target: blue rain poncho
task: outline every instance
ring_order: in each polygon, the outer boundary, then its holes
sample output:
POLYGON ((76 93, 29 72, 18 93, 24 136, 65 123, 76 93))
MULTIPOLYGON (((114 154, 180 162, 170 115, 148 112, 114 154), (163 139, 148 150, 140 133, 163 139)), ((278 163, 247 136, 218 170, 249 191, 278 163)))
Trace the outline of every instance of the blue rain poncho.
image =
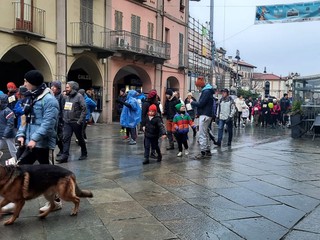
POLYGON ((138 96, 138 93, 134 90, 130 90, 129 92, 128 90, 127 98, 121 113, 120 120, 120 125, 127 128, 135 128, 141 121, 141 108, 140 108, 138 100, 137 101, 136 96, 138 96))

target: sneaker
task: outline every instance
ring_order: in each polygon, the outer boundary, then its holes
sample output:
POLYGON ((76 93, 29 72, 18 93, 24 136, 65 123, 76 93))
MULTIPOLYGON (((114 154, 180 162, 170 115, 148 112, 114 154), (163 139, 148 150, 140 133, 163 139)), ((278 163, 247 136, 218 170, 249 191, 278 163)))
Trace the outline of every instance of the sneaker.
POLYGON ((64 163, 68 162, 68 156, 67 158, 59 157, 61 158, 57 158, 56 161, 58 163, 64 163))
POLYGON ((185 154, 186 156, 189 155, 189 151, 187 150, 185 150, 185 154))
POLYGON ((124 129, 120 129, 120 133, 123 133, 124 131, 124 129))
POLYGON ((174 145, 170 145, 170 146, 165 149, 167 150, 173 150, 174 149, 174 145))
POLYGON ((151 152, 153 153, 150 154, 150 158, 157 159, 157 157, 156 153, 151 152))
POLYGON ((227 146, 231 146, 231 142, 229 142, 228 141, 227 146))
POLYGON ((212 155, 211 151, 206 151, 205 156, 211 157, 212 155))
POLYGON ((160 155, 162 154, 158 155, 157 160, 157 162, 161 162, 162 160, 162 155, 160 155))
POLYGON ((149 159, 146 159, 143 161, 143 165, 149 164, 149 159))
POLYGON ((135 141, 131 139, 129 142, 129 145, 136 145, 136 141, 135 141))
POLYGON ((181 157, 182 156, 182 152, 179 152, 177 155, 177 157, 181 157))
POLYGON ((125 140, 129 139, 129 136, 125 136, 121 139, 125 140))
POLYGON ((13 214, 13 212, 15 209, 15 205, 14 203, 10 203, 1 208, 1 213, 4 214, 13 214))
MULTIPOLYGON (((51 211, 56 211, 62 209, 62 203, 61 201, 57 202, 59 201, 54 201, 54 205, 55 205, 53 210, 51 211)), ((46 202, 45 206, 41 207, 39 210, 40 212, 44 212, 48 210, 50 207, 50 202, 46 202)))
POLYGON ((85 160, 87 157, 87 155, 81 155, 78 160, 85 160))
POLYGON ((205 159, 206 158, 205 153, 201 153, 203 152, 200 153, 194 157, 196 158, 194 159, 198 160, 205 159))

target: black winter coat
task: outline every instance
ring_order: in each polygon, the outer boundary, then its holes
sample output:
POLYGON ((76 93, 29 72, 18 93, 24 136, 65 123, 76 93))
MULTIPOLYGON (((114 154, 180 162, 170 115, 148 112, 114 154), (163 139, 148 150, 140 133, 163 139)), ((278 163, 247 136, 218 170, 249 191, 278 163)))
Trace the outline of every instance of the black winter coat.
POLYGON ((145 132, 145 136, 149 138, 158 138, 161 136, 165 135, 166 133, 165 127, 160 116, 157 115, 150 120, 148 116, 146 119, 145 132))

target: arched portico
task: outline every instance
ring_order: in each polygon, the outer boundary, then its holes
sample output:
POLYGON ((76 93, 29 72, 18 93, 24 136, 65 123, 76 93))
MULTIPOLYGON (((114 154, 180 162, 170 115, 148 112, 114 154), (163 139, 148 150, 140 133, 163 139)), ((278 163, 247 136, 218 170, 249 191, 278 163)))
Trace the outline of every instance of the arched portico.
POLYGON ((67 81, 74 81, 78 83, 80 88, 86 90, 92 90, 94 93, 92 97, 97 103, 97 111, 101 112, 104 108, 103 101, 103 89, 104 85, 102 75, 96 61, 89 56, 84 55, 77 58, 72 64, 68 72, 67 81))
POLYGON ((49 64, 46 58, 37 49, 30 45, 22 45, 18 45, 14 47, 9 50, 1 57, 0 64, 0 71, 2 75, 0 83, 0 89, 6 90, 6 84, 9 82, 14 82, 18 87, 24 83, 24 75, 27 71, 35 69, 39 70, 43 75, 46 83, 52 82, 53 75, 49 64))
POLYGON ((117 110, 118 109, 117 104, 115 101, 117 98, 119 94, 121 88, 124 88, 126 91, 131 90, 141 90, 141 92, 147 94, 150 89, 151 91, 152 85, 152 83, 150 77, 146 71, 140 67, 139 66, 131 65, 127 65, 118 70, 118 71, 115 75, 113 83, 113 103, 112 120, 115 121, 119 120, 119 114, 117 110))

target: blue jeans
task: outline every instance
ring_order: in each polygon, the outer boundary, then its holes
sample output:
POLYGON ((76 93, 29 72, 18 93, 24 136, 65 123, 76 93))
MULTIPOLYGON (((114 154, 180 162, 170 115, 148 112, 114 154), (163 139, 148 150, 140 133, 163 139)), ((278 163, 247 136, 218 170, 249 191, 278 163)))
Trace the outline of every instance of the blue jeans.
POLYGON ((228 137, 228 143, 231 143, 233 135, 233 124, 232 120, 228 121, 219 119, 221 120, 219 120, 218 129, 218 139, 217 143, 220 144, 221 144, 223 136, 224 127, 225 123, 227 125, 228 137))

